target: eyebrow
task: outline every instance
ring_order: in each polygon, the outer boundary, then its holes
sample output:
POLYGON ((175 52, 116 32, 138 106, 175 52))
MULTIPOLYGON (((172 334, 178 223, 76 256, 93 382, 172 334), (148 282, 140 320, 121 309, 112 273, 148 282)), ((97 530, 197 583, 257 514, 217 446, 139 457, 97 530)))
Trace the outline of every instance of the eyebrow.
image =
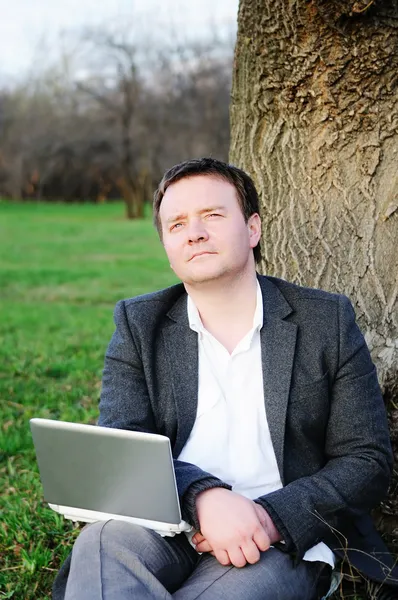
MULTIPOLYGON (((196 214, 200 215, 204 213, 212 212, 225 211, 226 210, 224 206, 216 206, 214 207, 204 208, 197 212, 196 214)), ((169 217, 166 222, 169 224, 183 219, 187 217, 187 213, 182 213, 169 217)))

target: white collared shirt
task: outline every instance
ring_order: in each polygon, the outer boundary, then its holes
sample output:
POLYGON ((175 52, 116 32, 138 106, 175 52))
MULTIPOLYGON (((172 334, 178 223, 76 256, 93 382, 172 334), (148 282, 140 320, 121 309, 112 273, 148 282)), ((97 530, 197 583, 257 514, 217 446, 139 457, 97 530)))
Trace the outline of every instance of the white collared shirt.
MULTIPOLYGON (((263 303, 261 289, 257 281, 257 300, 252 327, 231 353, 205 329, 193 300, 188 296, 187 310, 190 328, 198 333, 199 378, 197 416, 190 435, 178 458, 196 465, 232 486, 232 490, 252 500, 283 487, 272 443, 265 409, 260 334, 263 323, 263 303)), ((319 543, 304 554, 304 560, 327 562, 334 567, 334 555, 325 544, 319 543)))

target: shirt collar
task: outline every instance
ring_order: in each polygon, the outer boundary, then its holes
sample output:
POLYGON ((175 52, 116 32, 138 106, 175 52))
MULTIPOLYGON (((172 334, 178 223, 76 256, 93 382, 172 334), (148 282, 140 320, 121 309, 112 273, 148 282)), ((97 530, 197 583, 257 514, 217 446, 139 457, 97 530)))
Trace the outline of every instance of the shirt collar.
POLYGON ((200 316, 198 310, 191 297, 188 294, 187 307, 188 316, 189 324, 190 328, 198 333, 203 333, 205 330, 200 316))
POLYGON ((263 300, 261 288, 257 278, 257 298, 256 307, 253 320, 253 329, 258 331, 262 329, 263 323, 263 300))
MULTIPOLYGON (((198 333, 204 333, 207 331, 204 327, 199 313, 197 308, 192 298, 188 295, 187 305, 187 309, 189 324, 190 328, 198 333)), ((252 332, 261 330, 263 323, 263 301, 261 288, 257 279, 257 295, 255 313, 254 312, 252 332)))

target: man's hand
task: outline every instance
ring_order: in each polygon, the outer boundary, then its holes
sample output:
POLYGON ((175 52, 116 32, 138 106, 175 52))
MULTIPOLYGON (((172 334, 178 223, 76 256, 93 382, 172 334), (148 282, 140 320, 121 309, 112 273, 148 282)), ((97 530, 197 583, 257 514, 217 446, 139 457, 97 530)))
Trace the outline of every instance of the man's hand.
POLYGON ((246 563, 255 564, 260 558, 260 552, 268 549, 271 543, 270 538, 263 524, 267 522, 266 517, 270 518, 264 509, 251 500, 224 488, 213 488, 199 494, 196 501, 196 505, 202 538, 198 533, 193 539, 200 542, 196 545, 197 552, 211 552, 223 566, 231 564, 237 567, 244 567, 246 563))

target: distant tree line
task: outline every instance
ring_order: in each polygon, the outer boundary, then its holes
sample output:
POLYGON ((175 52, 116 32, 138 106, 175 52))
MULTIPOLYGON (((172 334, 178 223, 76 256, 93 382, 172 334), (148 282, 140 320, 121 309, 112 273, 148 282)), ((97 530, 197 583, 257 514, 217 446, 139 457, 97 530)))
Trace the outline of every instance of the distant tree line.
POLYGON ((67 55, 60 65, 13 88, 0 90, 0 198, 103 202, 110 199, 122 197, 126 204, 126 213, 129 218, 142 217, 145 200, 150 199, 153 189, 166 168, 189 157, 208 155, 227 160, 229 145, 229 110, 233 49, 233 36, 227 41, 208 36, 205 40, 159 48, 132 41, 130 35, 98 29, 84 33, 84 67, 72 72, 67 55))

